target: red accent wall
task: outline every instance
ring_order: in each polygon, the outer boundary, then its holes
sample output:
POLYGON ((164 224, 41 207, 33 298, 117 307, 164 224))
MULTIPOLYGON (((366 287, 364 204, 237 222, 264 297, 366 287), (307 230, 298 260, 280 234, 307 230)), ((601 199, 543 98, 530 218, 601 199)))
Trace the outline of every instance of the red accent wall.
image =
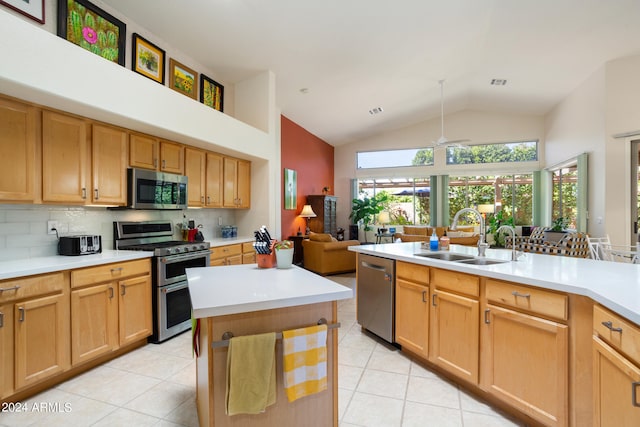
POLYGON ((304 233, 306 225, 305 219, 298 217, 306 201, 306 195, 321 194, 323 187, 327 186, 331 189, 327 194, 334 194, 334 147, 309 132, 284 116, 281 116, 281 181, 280 190, 282 195, 281 220, 282 239, 296 234, 299 228, 304 233), (296 170, 297 174, 297 210, 284 210, 284 168, 296 170))

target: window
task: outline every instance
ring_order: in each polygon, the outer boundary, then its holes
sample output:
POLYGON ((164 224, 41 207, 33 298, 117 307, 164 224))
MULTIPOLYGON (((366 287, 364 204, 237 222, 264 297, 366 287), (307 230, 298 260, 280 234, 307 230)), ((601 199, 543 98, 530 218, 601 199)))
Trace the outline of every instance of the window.
POLYGON ((447 147, 446 156, 446 165, 476 164, 514 162, 519 162, 538 161, 537 141, 527 141, 525 142, 501 143, 478 145, 473 145, 465 147, 447 147))
POLYGON ((552 220, 561 217, 567 218, 569 222, 568 229, 577 229, 577 218, 578 172, 577 163, 553 171, 552 214, 552 220))
POLYGON ((381 151, 361 152, 356 153, 358 169, 394 167, 421 166, 429 166, 433 165, 433 148, 425 148, 423 149, 412 149, 390 150, 381 151))
POLYGON ((359 194, 371 197, 381 192, 386 192, 389 196, 389 203, 386 209, 389 212, 391 221, 390 225, 428 224, 430 220, 430 195, 429 178, 379 178, 375 179, 365 179, 359 180, 358 185, 359 194))

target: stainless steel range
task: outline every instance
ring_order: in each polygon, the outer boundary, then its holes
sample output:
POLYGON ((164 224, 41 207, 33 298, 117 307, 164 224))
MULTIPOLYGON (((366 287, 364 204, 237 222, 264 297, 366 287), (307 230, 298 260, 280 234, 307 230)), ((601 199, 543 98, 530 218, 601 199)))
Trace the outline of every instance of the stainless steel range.
POLYGON ((149 341, 155 343, 161 342, 191 328, 191 305, 186 278, 185 268, 210 266, 209 242, 189 242, 173 240, 173 224, 169 221, 147 221, 145 222, 114 222, 114 248, 120 250, 154 251, 152 262, 153 288, 152 293, 153 321, 153 334, 149 341))

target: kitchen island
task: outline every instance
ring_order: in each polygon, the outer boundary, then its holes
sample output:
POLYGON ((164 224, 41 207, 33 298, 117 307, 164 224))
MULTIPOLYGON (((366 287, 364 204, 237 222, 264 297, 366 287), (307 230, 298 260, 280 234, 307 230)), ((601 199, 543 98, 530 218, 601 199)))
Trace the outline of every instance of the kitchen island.
POLYGON ((226 340, 225 331, 239 336, 281 331, 315 325, 322 318, 329 324, 337 324, 337 301, 354 297, 352 290, 308 271, 294 266, 289 269, 259 269, 255 263, 220 267, 209 267, 186 269, 194 316, 200 323, 198 340, 200 352, 196 362, 197 376, 197 391, 196 402, 201 426, 236 426, 255 425, 266 426, 299 425, 337 426, 337 329, 329 329, 327 339, 327 390, 289 403, 282 384, 282 347, 280 339, 276 342, 277 390, 276 403, 266 409, 265 414, 225 416, 225 403, 227 348, 224 343, 214 349, 211 344, 226 340))
POLYGON ((452 245, 450 252, 432 252, 415 242, 351 247, 351 251, 395 260, 395 281, 394 342, 406 352, 491 403, 515 415, 530 425, 559 426, 603 426, 640 425, 640 265, 635 265, 529 253, 511 262, 512 250, 487 249, 486 258, 478 260, 476 248, 452 245))

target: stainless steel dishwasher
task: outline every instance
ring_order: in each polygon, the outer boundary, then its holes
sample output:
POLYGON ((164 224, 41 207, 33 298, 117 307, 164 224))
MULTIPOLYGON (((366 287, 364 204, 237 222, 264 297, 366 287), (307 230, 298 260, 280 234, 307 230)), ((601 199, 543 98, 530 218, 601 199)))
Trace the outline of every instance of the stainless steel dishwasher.
POLYGON ((357 321, 361 326, 390 343, 394 342, 395 327, 394 320, 395 290, 395 260, 388 259, 364 254, 358 254, 357 275, 357 321))

